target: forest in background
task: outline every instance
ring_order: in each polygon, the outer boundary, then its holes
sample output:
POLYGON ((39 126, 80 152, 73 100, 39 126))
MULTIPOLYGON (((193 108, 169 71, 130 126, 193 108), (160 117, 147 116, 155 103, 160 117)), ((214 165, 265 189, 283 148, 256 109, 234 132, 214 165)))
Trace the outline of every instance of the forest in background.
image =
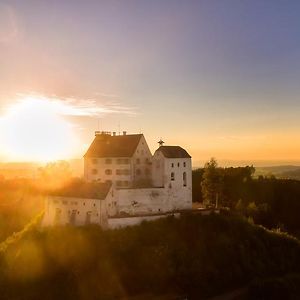
MULTIPOLYGON (((288 232, 298 237, 300 236, 300 220, 299 216, 300 206, 300 181, 292 179, 280 179, 273 176, 262 176, 254 177, 255 170, 251 165, 246 167, 228 168, 222 168, 216 167, 216 171, 212 178, 212 182, 219 182, 217 187, 212 187, 218 190, 219 206, 228 208, 234 212, 240 214, 256 224, 260 224, 270 229, 274 229, 288 232)), ((203 190, 201 186, 205 172, 205 168, 193 170, 193 202, 203 202, 203 190)), ((213 198, 212 202, 215 203, 213 198)))

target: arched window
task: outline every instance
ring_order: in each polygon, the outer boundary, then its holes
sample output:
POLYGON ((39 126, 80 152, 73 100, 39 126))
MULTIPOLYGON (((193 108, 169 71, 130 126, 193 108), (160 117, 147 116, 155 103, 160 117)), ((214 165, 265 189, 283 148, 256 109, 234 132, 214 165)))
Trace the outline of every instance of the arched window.
POLYGON ((183 175, 183 186, 186 186, 187 184, 186 172, 184 172, 183 175))
POLYGON ((171 174, 171 181, 174 181, 175 179, 175 175, 173 171, 171 174))

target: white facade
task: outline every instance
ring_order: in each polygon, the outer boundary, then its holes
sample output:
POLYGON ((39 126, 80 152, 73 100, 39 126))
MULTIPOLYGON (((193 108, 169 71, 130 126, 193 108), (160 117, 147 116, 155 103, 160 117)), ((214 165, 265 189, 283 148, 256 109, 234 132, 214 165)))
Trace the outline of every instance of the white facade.
POLYGON ((143 135, 142 135, 136 148, 132 156, 123 156, 113 157, 109 156, 105 157, 84 157, 84 178, 88 181, 112 182, 117 188, 125 188, 130 187, 142 180, 151 180, 151 165, 152 155, 145 139, 143 135))
POLYGON ((75 197, 70 197, 48 196, 45 202, 45 212, 44 217, 42 223, 43 226, 64 225, 72 225, 81 226, 91 224, 97 224, 106 228, 107 224, 107 217, 110 215, 116 215, 116 201, 114 198, 114 193, 112 188, 111 188, 104 199, 79 198, 75 197))
POLYGON ((100 157, 85 157, 85 178, 87 182, 98 181, 102 183, 110 181, 112 185, 104 200, 63 197, 49 197, 46 202, 45 215, 43 222, 44 227, 56 224, 71 224, 79 226, 92 223, 98 224, 104 228, 115 228, 138 223, 143 220, 148 220, 169 214, 192 209, 192 171, 191 158, 185 150, 178 146, 163 146, 158 148, 152 157, 150 150, 142 134, 131 156, 119 157, 114 156, 100 157))

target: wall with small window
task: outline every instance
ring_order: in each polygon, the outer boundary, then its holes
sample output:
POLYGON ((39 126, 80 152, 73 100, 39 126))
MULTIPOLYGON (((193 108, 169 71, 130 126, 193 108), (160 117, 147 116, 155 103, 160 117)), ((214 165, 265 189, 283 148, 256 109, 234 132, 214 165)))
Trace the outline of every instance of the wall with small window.
POLYGON ((67 225, 82 226, 90 224, 98 224, 104 227, 107 226, 107 218, 108 214, 116 214, 116 201, 114 201, 113 193, 112 188, 107 195, 106 200, 92 199, 81 198, 71 197, 48 197, 45 202, 45 212, 44 217, 42 221, 42 226, 63 225, 67 225))
POLYGON ((118 180, 126 180, 130 182, 132 181, 132 173, 131 158, 90 158, 86 158, 84 166, 84 176, 86 180, 91 181, 96 181, 105 182, 109 180, 114 183, 118 180), (97 163, 94 162, 97 161, 97 163))

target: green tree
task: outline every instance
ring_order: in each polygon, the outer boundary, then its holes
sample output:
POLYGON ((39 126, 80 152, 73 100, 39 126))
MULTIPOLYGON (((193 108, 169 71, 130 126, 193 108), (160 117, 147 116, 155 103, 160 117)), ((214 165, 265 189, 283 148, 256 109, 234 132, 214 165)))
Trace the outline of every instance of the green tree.
POLYGON ((211 158, 210 161, 205 164, 204 168, 203 179, 201 183, 201 187, 203 198, 203 205, 208 206, 212 205, 217 207, 220 203, 221 197, 222 199, 223 181, 223 176, 224 174, 223 169, 219 168, 217 162, 214 158, 211 158))

